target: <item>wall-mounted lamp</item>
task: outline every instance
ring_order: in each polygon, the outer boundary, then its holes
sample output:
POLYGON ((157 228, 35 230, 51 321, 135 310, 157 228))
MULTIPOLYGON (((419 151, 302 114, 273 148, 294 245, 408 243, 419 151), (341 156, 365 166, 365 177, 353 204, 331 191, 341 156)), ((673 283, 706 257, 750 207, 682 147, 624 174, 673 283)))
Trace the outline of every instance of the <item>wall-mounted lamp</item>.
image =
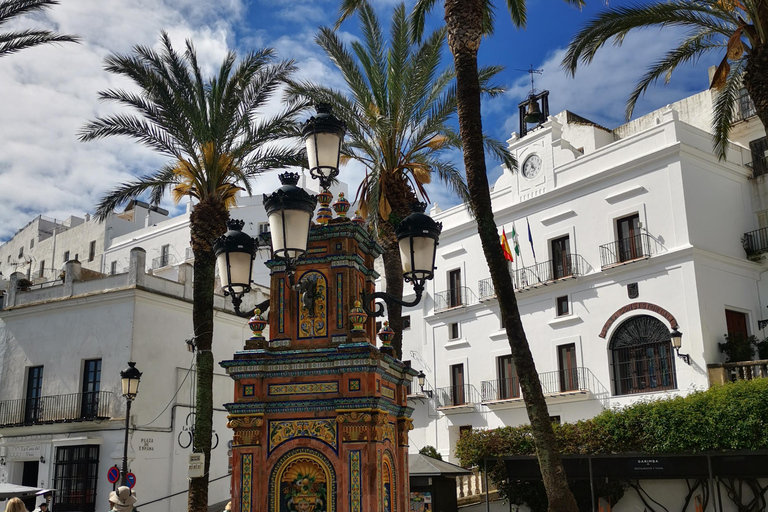
POLYGON ((419 371, 419 373, 417 376, 418 382, 420 387, 421 393, 429 397, 430 398, 432 398, 433 394, 432 390, 424 390, 424 388, 426 377, 423 371, 419 371))
POLYGON ((686 354, 681 354, 679 351, 681 347, 682 333, 675 328, 670 334, 670 338, 672 345, 676 352, 679 358, 683 359, 688 365, 691 365, 691 359, 690 355, 686 354))
POLYGON ((6 464, 5 458, 4 457, 0 457, 0 465, 5 466, 6 464))
POLYGON ((41 455, 40 459, 40 463, 43 464, 45 464, 46 460, 45 460, 44 456, 41 455))

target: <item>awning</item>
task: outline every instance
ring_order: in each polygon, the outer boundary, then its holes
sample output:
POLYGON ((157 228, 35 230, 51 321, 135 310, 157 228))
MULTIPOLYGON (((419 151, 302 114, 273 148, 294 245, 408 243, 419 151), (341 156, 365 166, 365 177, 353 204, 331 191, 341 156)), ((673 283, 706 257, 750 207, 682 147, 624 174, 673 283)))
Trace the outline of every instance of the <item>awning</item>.
POLYGON ((472 475, 471 471, 459 466, 420 454, 411 454, 409 457, 409 476, 428 477, 436 477, 440 476, 453 477, 463 475, 472 475))
POLYGON ((33 496, 44 489, 38 488, 6 483, 0 483, 0 500, 4 500, 15 497, 24 497, 33 496))

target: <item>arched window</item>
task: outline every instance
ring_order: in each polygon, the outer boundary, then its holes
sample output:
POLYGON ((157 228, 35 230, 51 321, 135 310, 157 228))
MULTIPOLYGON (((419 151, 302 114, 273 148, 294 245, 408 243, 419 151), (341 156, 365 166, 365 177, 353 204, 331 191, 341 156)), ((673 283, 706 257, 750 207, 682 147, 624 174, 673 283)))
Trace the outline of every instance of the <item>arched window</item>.
POLYGON ((654 317, 647 315, 639 315, 628 319, 618 326, 610 341, 610 347, 613 370, 614 390, 616 395, 650 392, 676 388, 675 370, 673 352, 670 339, 670 332, 664 323, 654 317))

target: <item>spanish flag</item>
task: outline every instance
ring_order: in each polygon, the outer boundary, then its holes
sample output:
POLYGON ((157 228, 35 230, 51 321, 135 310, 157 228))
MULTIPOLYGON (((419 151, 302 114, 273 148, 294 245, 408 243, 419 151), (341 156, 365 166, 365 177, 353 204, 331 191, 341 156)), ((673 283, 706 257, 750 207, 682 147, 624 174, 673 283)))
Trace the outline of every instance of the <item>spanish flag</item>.
POLYGON ((504 228, 503 229, 501 239, 501 243, 503 252, 505 259, 509 261, 509 262, 513 262, 514 260, 508 241, 504 228))

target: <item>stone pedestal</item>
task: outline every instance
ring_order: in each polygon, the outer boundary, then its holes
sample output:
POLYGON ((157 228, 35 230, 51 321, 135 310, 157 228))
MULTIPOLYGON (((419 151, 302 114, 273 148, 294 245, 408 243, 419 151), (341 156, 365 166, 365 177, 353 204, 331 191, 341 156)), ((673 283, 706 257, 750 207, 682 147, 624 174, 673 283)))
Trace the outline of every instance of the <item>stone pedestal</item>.
POLYGON ((232 360, 220 363, 235 381, 235 402, 225 405, 230 414, 228 426, 234 430, 232 490, 232 512, 338 512, 408 511, 408 432, 412 428, 406 386, 417 373, 375 346, 374 319, 368 318, 363 332, 351 334, 348 314, 364 290, 373 293, 373 260, 382 250, 361 227, 343 218, 312 228, 308 256, 296 270, 297 291, 290 289, 284 270, 272 261, 272 289, 269 315, 270 337, 267 348, 239 351, 232 360))

